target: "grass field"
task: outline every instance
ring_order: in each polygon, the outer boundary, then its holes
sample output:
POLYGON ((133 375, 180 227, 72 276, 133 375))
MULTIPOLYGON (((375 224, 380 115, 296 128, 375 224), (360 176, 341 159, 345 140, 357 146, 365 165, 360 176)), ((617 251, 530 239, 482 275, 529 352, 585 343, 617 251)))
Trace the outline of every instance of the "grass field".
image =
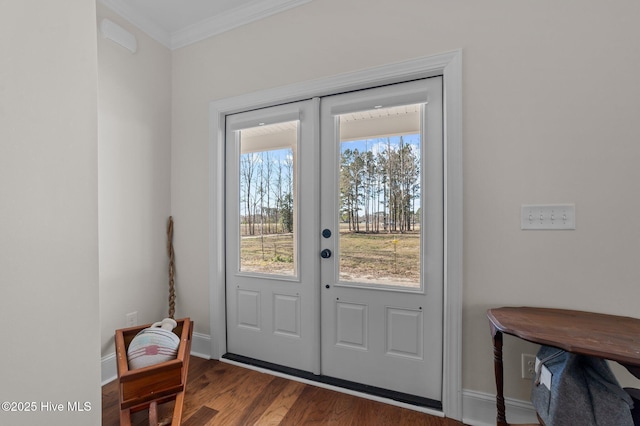
POLYGON ((283 275, 294 275, 293 250, 293 234, 271 234, 262 236, 243 236, 241 239, 241 270, 247 272, 272 273, 283 275))
MULTIPOLYGON (((340 235, 340 277, 341 281, 353 281, 391 285, 400 285, 414 287, 419 286, 420 272, 420 236, 419 231, 407 233, 357 233, 341 230, 340 235)), ((241 244, 241 258, 242 270, 248 272, 273 273, 283 275, 294 275, 293 252, 293 234, 279 234, 253 237, 243 237, 241 244)))

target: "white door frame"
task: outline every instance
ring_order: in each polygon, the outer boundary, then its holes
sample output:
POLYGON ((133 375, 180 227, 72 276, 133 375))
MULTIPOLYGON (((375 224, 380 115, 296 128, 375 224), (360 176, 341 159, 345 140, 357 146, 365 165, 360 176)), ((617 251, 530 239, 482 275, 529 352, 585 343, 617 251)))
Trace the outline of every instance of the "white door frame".
POLYGON ((305 99, 439 75, 443 75, 444 87, 444 133, 445 177, 444 216, 445 238, 443 360, 443 388, 442 399, 444 416, 461 421, 462 415, 462 333, 463 211, 462 102, 462 51, 458 50, 451 52, 307 82, 299 83, 210 102, 209 173, 209 271, 211 358, 218 359, 226 353, 225 261, 225 115, 305 99))

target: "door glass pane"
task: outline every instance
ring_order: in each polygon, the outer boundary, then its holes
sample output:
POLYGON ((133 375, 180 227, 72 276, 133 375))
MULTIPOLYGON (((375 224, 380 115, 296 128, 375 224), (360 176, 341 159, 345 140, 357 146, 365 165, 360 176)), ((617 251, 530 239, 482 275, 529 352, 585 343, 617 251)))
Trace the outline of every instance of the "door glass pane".
POLYGON ((339 115, 340 147, 339 184, 340 188, 339 217, 339 278, 341 282, 420 288, 421 230, 421 103, 389 108, 378 107, 371 110, 339 115))
POLYGON ((240 271, 245 272, 295 276, 297 271, 296 226, 296 150, 298 134, 298 121, 257 126, 239 131, 241 152, 240 161, 240 221, 240 271))

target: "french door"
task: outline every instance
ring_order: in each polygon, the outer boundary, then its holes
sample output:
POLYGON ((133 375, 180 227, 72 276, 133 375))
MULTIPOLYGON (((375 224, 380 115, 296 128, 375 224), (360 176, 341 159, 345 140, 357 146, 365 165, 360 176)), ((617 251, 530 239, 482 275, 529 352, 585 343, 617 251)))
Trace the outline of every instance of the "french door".
POLYGON ((226 124, 227 324, 227 349, 230 353, 333 378, 437 401, 442 400, 443 258, 443 185, 442 78, 433 78, 331 96, 228 116, 226 124))
POLYGON ((318 100, 310 100, 226 117, 226 205, 227 251, 226 255, 227 339, 227 352, 319 374, 319 258, 314 248, 318 245, 318 168, 317 116, 318 100))

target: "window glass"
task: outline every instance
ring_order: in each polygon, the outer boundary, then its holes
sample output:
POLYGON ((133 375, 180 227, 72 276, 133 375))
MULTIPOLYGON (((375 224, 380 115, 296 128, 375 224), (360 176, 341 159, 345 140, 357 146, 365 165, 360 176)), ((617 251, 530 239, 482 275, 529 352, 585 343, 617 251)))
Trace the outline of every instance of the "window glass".
POLYGON ((421 103, 389 108, 379 108, 340 115, 340 153, 338 174, 340 192, 339 213, 339 278, 341 282, 371 284, 420 288, 421 235, 421 103))
POLYGON ((262 273, 280 275, 295 276, 297 271, 296 246, 296 151, 299 121, 292 121, 239 130, 241 151, 239 172, 240 192, 240 230, 240 272, 262 273))

